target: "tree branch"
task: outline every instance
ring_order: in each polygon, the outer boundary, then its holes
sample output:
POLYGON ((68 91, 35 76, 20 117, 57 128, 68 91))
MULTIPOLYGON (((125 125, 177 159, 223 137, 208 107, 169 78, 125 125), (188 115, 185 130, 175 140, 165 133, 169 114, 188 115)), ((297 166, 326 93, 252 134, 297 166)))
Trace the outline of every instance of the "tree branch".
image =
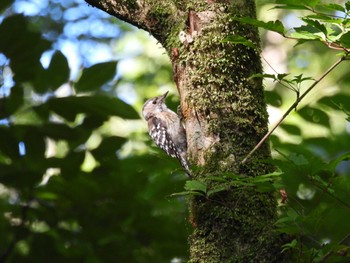
POLYGON ((150 33, 159 41, 164 44, 167 37, 166 32, 170 32, 169 27, 176 25, 179 18, 184 16, 186 13, 180 11, 172 1, 146 1, 144 0, 112 1, 86 0, 86 2, 108 13, 113 16, 144 30, 150 33))
POLYGON ((242 164, 246 163, 246 162, 252 155, 267 139, 275 130, 276 128, 280 126, 280 125, 293 109, 297 109, 296 108, 301 101, 316 85, 334 69, 343 61, 347 59, 347 54, 345 54, 332 65, 325 73, 308 88, 300 97, 296 99, 296 100, 284 114, 279 120, 271 129, 259 142, 249 153, 242 161, 242 164))

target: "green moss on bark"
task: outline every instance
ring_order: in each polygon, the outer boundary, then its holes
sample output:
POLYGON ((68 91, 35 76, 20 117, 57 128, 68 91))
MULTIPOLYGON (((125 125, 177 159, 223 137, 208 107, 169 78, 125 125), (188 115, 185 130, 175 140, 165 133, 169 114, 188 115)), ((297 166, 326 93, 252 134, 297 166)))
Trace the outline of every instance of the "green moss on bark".
MULTIPOLYGON (((222 156, 219 152, 225 150, 224 157, 234 153, 237 160, 243 157, 247 152, 267 130, 267 116, 261 83, 248 80, 251 75, 261 72, 261 68, 258 51, 241 45, 234 45, 230 43, 224 43, 223 39, 231 33, 246 36, 251 34, 251 28, 245 27, 232 20, 230 14, 220 14, 219 19, 202 29, 198 39, 181 50, 180 62, 186 69, 188 87, 190 91, 187 99, 191 106, 204 117, 206 133, 218 135, 221 141, 216 144, 215 155, 222 156)), ((269 152, 265 150, 265 158, 269 152)))
MULTIPOLYGON (((194 163, 202 166, 193 175, 198 180, 205 181, 210 189, 220 186, 220 182, 214 182, 209 179, 211 175, 219 176, 228 172, 244 177, 261 175, 270 171, 270 167, 260 161, 270 157, 268 144, 263 145, 244 166, 240 162, 267 131, 268 119, 261 80, 252 80, 248 78, 253 74, 262 73, 259 51, 242 45, 233 45, 222 40, 229 35, 239 35, 248 38, 259 46, 259 38, 257 29, 234 21, 231 16, 255 16, 255 5, 253 0, 239 0, 233 1, 225 0, 211 1, 193 0, 157 1, 147 0, 139 7, 140 1, 123 1, 100 1, 99 6, 120 18, 150 32, 166 49, 173 63, 175 80, 177 84, 186 121, 189 152, 194 163)), ((276 219, 276 202, 273 193, 259 193, 248 187, 228 188, 209 197, 194 197, 190 203, 191 221, 194 227, 194 232, 190 237, 190 262, 287 262, 282 257, 278 235, 274 229, 273 224, 276 219)), ((96 4, 95 0, 86 0, 96 4)))
MULTIPOLYGON (((204 167, 195 175, 197 179, 206 181, 210 187, 217 187, 219 183, 210 182, 206 178, 211 175, 220 176, 221 173, 229 172, 243 176, 255 176, 268 173, 271 167, 259 161, 270 157, 269 145, 264 145, 246 166, 239 163, 266 132, 268 119, 261 80, 248 79, 252 74, 261 73, 259 51, 242 45, 234 45, 223 41, 229 34, 243 35, 259 45, 259 39, 257 29, 242 25, 232 19, 230 11, 245 8, 246 13, 251 13, 254 8, 254 4, 238 6, 223 3, 207 6, 208 15, 215 17, 211 22, 201 24, 200 33, 192 35, 194 41, 180 46, 179 58, 176 66, 183 70, 181 83, 187 85, 181 89, 186 89, 188 95, 185 100, 195 112, 201 127, 204 136, 215 138, 213 143, 205 149, 198 147, 202 152, 205 160, 204 167)), ((250 188, 236 188, 220 192, 210 198, 194 197, 190 206, 192 217, 191 221, 195 227, 194 233, 189 239, 191 246, 191 262, 281 262, 282 258, 280 251, 281 244, 273 225, 276 219, 276 201, 273 193, 259 193, 250 188)), ((202 12, 203 5, 194 12, 202 12)))

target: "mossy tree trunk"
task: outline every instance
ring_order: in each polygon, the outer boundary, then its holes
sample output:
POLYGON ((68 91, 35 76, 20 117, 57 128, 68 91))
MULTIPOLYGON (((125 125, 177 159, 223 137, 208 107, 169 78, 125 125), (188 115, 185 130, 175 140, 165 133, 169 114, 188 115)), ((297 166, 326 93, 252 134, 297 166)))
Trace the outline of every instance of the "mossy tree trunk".
MULTIPOLYGON (((205 181, 211 188, 219 183, 208 180, 209 176, 219 176, 228 172, 245 176, 255 176, 268 173, 270 168, 258 160, 270 157, 269 145, 262 146, 249 161, 242 166, 241 161, 266 132, 268 119, 261 80, 248 79, 252 74, 261 73, 261 65, 258 51, 244 46, 221 42, 228 35, 238 35, 246 37, 259 46, 258 32, 256 28, 239 24, 231 19, 234 16, 255 16, 255 4, 253 0, 218 1, 212 0, 180 0, 176 1, 164 0, 160 1, 134 0, 85 0, 90 4, 107 12, 112 15, 147 31, 155 37, 166 49, 172 62, 175 80, 181 100, 181 104, 186 126, 189 151, 190 163, 201 167, 194 175, 196 180, 205 181)), ((190 204, 191 222, 195 229, 190 238, 190 262, 282 262, 280 249, 281 244, 273 226, 276 216, 276 201, 272 193, 259 193, 250 188, 231 188, 219 192, 210 198, 194 197, 190 204)))

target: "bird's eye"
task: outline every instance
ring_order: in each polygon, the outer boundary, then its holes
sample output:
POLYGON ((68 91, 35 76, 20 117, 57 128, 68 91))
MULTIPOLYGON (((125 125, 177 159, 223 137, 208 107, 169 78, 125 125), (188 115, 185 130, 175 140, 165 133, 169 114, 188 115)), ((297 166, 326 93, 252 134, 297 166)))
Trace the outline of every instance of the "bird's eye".
POLYGON ((155 100, 153 100, 152 103, 155 104, 158 102, 155 100))

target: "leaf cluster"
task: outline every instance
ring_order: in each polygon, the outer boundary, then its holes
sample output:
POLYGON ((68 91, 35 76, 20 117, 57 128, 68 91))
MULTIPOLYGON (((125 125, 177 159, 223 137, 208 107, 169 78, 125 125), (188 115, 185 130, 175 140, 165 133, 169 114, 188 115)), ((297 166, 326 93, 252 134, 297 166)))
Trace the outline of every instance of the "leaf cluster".
MULTIPOLYGON (((178 199, 164 198, 175 189, 181 187, 181 176, 174 176, 173 184, 169 184, 169 175, 176 163, 147 155, 122 155, 125 145, 131 141, 127 138, 103 132, 103 128, 112 119, 134 122, 141 118, 134 107, 110 93, 109 86, 114 85, 118 61, 112 61, 95 64, 81 69, 78 76, 72 80, 72 70, 65 55, 60 50, 55 50, 46 68, 41 62, 42 56, 54 46, 53 42, 44 38, 40 32, 36 31, 28 18, 22 15, 5 16, 0 25, 1 86, 0 111, 0 262, 165 262, 176 256, 186 256, 186 236, 184 206, 178 199)), ((122 132, 124 128, 120 126, 116 129, 122 132)))
POLYGON ((279 219, 276 223, 277 228, 280 232, 289 234, 292 238, 291 242, 285 245, 283 251, 294 250, 294 255, 295 259, 302 257, 305 260, 312 262, 323 262, 327 259, 330 262, 343 262, 348 260, 349 256, 347 252, 350 248, 348 244, 350 233, 350 229, 346 223, 350 212, 349 197, 347 193, 350 188, 350 178, 339 173, 339 168, 342 162, 350 160, 350 153, 349 152, 339 156, 333 160, 327 162, 313 155, 299 154, 293 154, 285 157, 285 160, 275 160, 273 163, 283 171, 282 180, 286 188, 288 195, 288 203, 280 208, 281 214, 279 219))
MULTIPOLYGON (((280 219, 275 223, 278 230, 289 235, 291 241, 283 246, 282 252, 293 251, 293 257, 296 262, 345 262, 349 260, 350 230, 345 223, 348 219, 350 214, 349 177, 349 135, 345 132, 339 136, 331 133, 332 120, 330 116, 342 112, 346 115, 345 121, 349 121, 349 106, 350 96, 346 89, 341 90, 334 94, 322 97, 311 105, 304 106, 300 109, 296 108, 299 103, 320 81, 337 67, 341 61, 349 60, 349 24, 350 2, 346 2, 344 6, 333 3, 323 5, 319 0, 309 1, 276 1, 275 9, 290 11, 300 11, 304 14, 299 18, 304 24, 298 27, 287 29, 280 20, 266 22, 251 18, 233 18, 237 21, 275 32, 287 39, 296 40, 298 45, 307 43, 311 44, 320 43, 329 48, 330 52, 340 51, 340 59, 317 79, 300 74, 295 76, 291 73, 261 74, 251 76, 251 78, 259 78, 270 79, 295 93, 295 101, 285 113, 280 120, 251 152, 248 157, 266 140, 277 127, 292 139, 296 140, 300 143, 290 143, 282 142, 281 136, 271 135, 272 144, 281 157, 272 162, 281 174, 281 182, 287 194, 287 201, 282 197, 283 203, 280 207, 280 219), (303 137, 306 128, 312 125, 322 128, 330 132, 328 138, 324 136, 307 138, 303 137), (298 120, 302 120, 305 125, 291 121, 286 124, 281 124, 283 120, 289 116, 294 108, 297 112, 298 120), (311 80, 311 84, 306 91, 301 92, 303 85, 311 80)), ((276 107, 280 106, 282 98, 274 91, 267 91, 267 99, 270 104, 276 107)), ((238 36, 231 36, 223 41, 244 45, 250 48, 255 48, 249 41, 238 36)))
MULTIPOLYGON (((350 23, 349 19, 350 11, 350 6, 349 2, 346 2, 345 7, 334 3, 328 4, 321 4, 319 0, 311 1, 305 1, 301 0, 295 1, 284 1, 276 1, 277 4, 276 9, 296 10, 301 10, 308 11, 311 15, 306 15, 300 18, 304 23, 302 26, 289 29, 286 28, 280 20, 264 22, 253 18, 247 17, 240 18, 234 17, 233 19, 242 23, 248 24, 271 31, 275 32, 286 38, 297 40, 297 45, 312 41, 320 42, 333 49, 349 51, 350 45, 350 23)), ((229 41, 238 44, 242 44, 251 47, 253 46, 251 41, 238 36, 231 36, 224 41, 229 41)))

